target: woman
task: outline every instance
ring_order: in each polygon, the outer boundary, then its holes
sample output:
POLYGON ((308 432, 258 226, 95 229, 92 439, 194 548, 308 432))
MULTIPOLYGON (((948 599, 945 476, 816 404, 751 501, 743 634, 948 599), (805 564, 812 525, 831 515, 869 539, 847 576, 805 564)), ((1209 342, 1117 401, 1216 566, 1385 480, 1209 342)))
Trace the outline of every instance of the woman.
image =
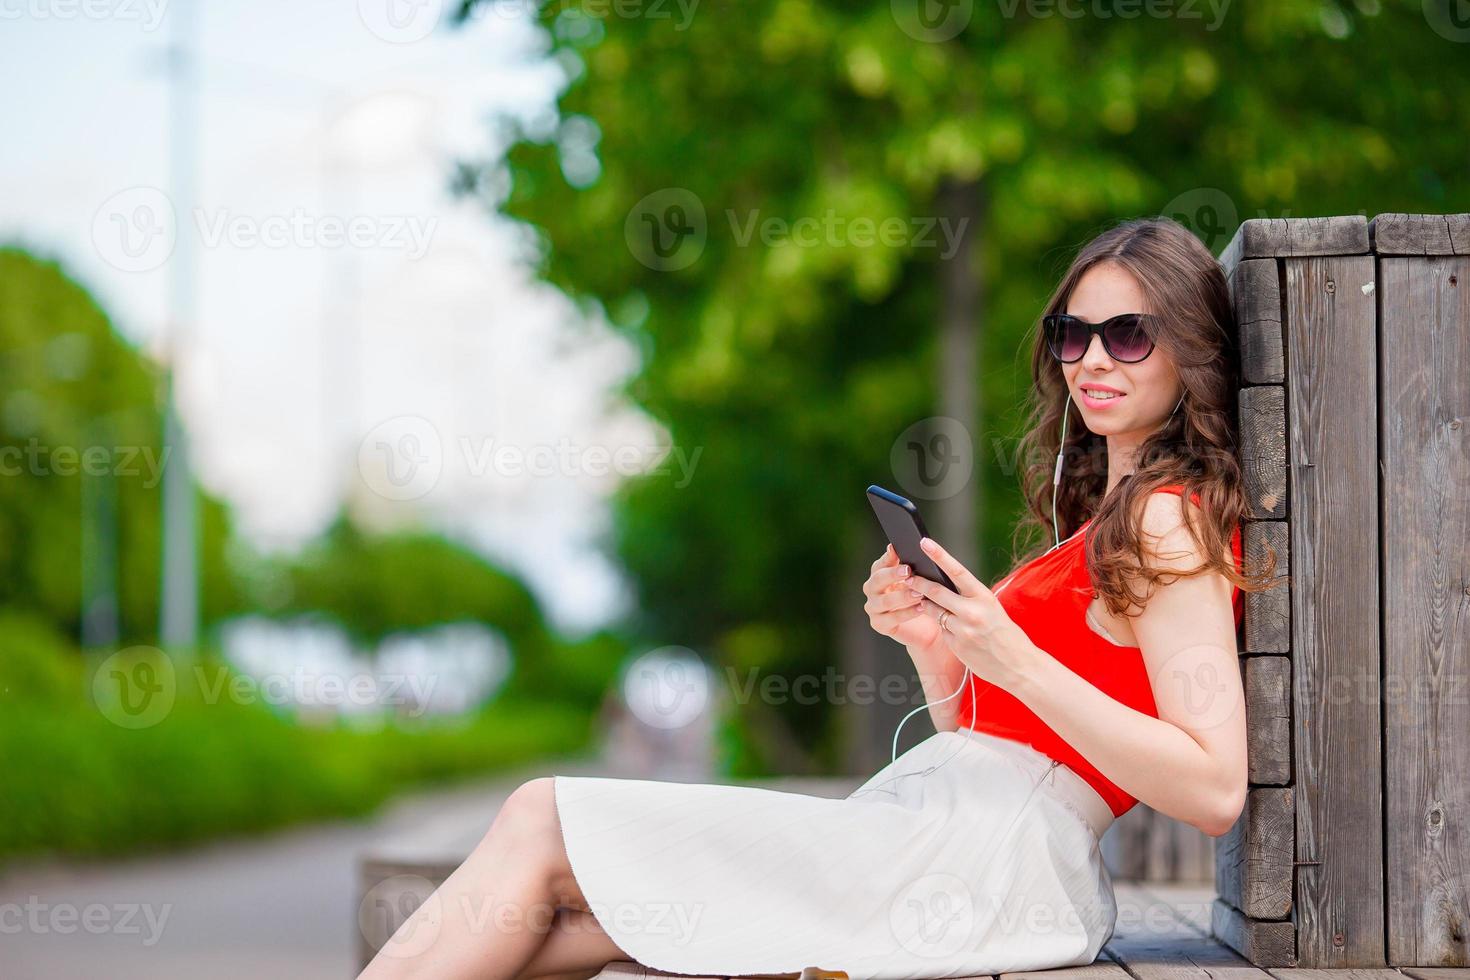
POLYGON ((1033 355, 1035 406, 1024 444, 1033 463, 1024 475, 1029 526, 1050 529, 1051 547, 1028 556, 991 591, 934 541, 923 543, 959 591, 912 576, 889 547, 863 586, 872 628, 904 644, 920 674, 936 734, 887 765, 844 800, 755 788, 555 775, 518 787, 472 854, 399 930, 362 977, 590 978, 611 960, 635 960, 658 970, 713 976, 796 973, 810 966, 868 979, 967 976, 1090 963, 1113 932, 1117 908, 1098 844, 1111 821, 1139 801, 1215 836, 1232 827, 1246 792, 1246 731, 1236 645, 1242 590, 1266 587, 1240 575, 1240 519, 1247 510, 1236 454, 1237 351, 1221 266, 1194 236, 1172 220, 1126 221, 1096 238, 1075 259, 1042 316, 1033 355))

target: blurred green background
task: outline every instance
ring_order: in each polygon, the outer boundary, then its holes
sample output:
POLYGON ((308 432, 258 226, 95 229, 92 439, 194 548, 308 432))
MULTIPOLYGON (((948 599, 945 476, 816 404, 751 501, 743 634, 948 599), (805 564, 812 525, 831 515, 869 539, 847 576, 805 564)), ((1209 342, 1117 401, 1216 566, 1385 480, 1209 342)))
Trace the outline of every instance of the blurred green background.
MULTIPOLYGON (((624 391, 698 461, 687 484, 661 475, 628 479, 617 489, 605 549, 633 583, 635 613, 580 638, 559 636, 518 577, 439 533, 360 528, 347 508, 309 548, 289 557, 259 555, 233 528, 229 506, 199 490, 200 647, 158 653, 161 498, 155 472, 99 477, 17 464, 0 482, 0 854, 114 853, 371 809, 399 790, 592 747, 600 708, 631 655, 671 643, 691 648, 712 665, 722 694, 721 773, 860 772, 886 762, 893 723, 920 701, 897 703, 731 697, 730 687, 747 678, 910 676, 902 650, 868 632, 859 587, 883 545, 861 491, 872 482, 904 490, 894 462, 901 434, 928 418, 960 422, 974 475, 944 498, 920 503, 938 536, 988 581, 1009 565, 1018 510, 1016 444, 1026 405, 1033 322, 1077 246, 1121 218, 1164 213, 1188 225, 1217 255, 1246 218, 1470 210, 1470 20, 1456 0, 1280 0, 1189 5, 1089 4, 926 4, 747 0, 668 8, 669 17, 618 16, 593 3, 540 6, 546 56, 569 75, 551 126, 512 129, 504 156, 457 155, 449 181, 458 196, 525 225, 538 275, 614 326, 644 357, 624 391), (448 717, 322 717, 219 697, 200 679, 237 670, 220 656, 220 628, 239 617, 331 624, 365 647, 411 631, 473 622, 505 638, 512 668, 493 696, 448 717), (171 678, 173 708, 158 723, 128 728, 106 693, 117 678, 171 678)), ((31 446, 129 446, 163 460, 165 375, 58 264, 18 245, 0 250, 0 445, 14 462, 31 446)))

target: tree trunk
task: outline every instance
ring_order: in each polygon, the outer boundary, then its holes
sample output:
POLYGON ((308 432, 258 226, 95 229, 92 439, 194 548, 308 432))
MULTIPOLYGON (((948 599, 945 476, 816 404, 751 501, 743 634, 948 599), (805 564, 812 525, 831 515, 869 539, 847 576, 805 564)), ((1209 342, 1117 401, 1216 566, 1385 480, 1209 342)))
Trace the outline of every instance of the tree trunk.
POLYGON ((978 351, 983 288, 977 243, 983 218, 983 190, 980 181, 946 181, 937 196, 938 216, 959 234, 953 255, 939 264, 940 305, 938 343, 938 414, 959 422, 970 434, 970 446, 961 448, 972 453, 971 475, 954 493, 933 501, 933 534, 961 563, 983 578, 975 560, 981 551, 976 522, 982 506, 982 467, 986 460, 979 407, 978 351))
MULTIPOLYGON (((875 519, 861 523, 862 531, 853 536, 853 545, 844 566, 848 568, 836 605, 840 618, 838 635, 844 657, 843 682, 839 689, 844 700, 836 707, 847 772, 869 776, 891 760, 893 732, 905 714, 924 703, 917 673, 903 645, 872 630, 863 607, 865 598, 859 586, 869 575, 869 566, 882 552, 887 542, 875 519)), ((899 752, 934 732, 923 712, 905 724, 899 752)))
MULTIPOLYGON (((972 454, 970 476, 951 494, 919 502, 933 536, 979 576, 977 518, 982 503, 981 468, 985 461, 979 408, 978 358, 982 289, 977 242, 983 215, 982 185, 979 181, 947 182, 936 197, 937 213, 958 236, 952 256, 941 258, 938 268, 939 295, 937 413, 961 423, 970 436, 970 443, 957 449, 972 454)), ((850 772, 870 774, 890 761, 894 731, 905 714, 924 703, 922 688, 912 663, 901 645, 872 631, 862 609, 863 597, 857 584, 867 578, 868 568, 886 543, 875 522, 868 522, 844 565, 849 568, 835 607, 840 619, 837 632, 843 650, 845 691, 872 692, 872 698, 850 698, 838 710, 850 772), (904 678, 902 686, 893 681, 884 682, 895 674, 904 678)), ((927 713, 920 712, 905 725, 897 747, 900 753, 934 732, 927 713)))

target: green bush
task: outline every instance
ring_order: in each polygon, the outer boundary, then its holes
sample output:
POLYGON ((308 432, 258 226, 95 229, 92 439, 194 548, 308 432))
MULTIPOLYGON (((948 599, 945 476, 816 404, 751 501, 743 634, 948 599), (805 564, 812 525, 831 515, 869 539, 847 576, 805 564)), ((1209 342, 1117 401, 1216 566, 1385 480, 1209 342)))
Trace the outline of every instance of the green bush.
POLYGON ((8 706, 23 700, 48 703, 74 700, 80 690, 81 672, 77 656, 65 639, 49 624, 34 616, 10 610, 0 610, 0 705, 8 706))
MULTIPOLYGON (((0 857, 39 853, 90 855, 114 854, 272 828, 298 821, 365 814, 401 788, 528 764, 538 758, 574 752, 589 743, 593 714, 583 705, 499 699, 469 717, 395 722, 371 731, 341 723, 308 728, 261 702, 242 703, 201 690, 193 671, 178 671, 174 700, 165 714, 144 727, 125 728, 107 696, 106 678, 95 694, 78 654, 42 625, 21 615, 0 613, 0 757, 7 761, 0 782, 0 857)), ((151 655, 145 650, 121 667, 132 670, 151 655)), ((220 662, 206 657, 210 678, 220 662)), ((171 670, 160 661, 151 669, 171 670)))

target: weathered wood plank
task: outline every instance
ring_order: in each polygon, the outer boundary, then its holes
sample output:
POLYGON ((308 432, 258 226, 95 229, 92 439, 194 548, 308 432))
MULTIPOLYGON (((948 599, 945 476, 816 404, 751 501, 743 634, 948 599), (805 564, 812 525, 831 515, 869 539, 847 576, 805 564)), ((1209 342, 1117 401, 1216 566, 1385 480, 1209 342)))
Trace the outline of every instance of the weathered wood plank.
POLYGON ((1219 899, 1214 902, 1212 921, 1212 934, 1224 944, 1237 952, 1252 964, 1263 967, 1289 966, 1295 962, 1295 936, 1292 922, 1264 921, 1250 919, 1223 900, 1219 899))
POLYGON ((1243 481, 1251 508, 1250 516, 1257 519, 1286 517, 1288 501, 1288 485, 1286 473, 1286 395, 1283 386, 1268 386, 1245 387, 1239 394, 1240 453, 1243 481))
POLYGON ((1470 214, 1421 214, 1387 213, 1378 215, 1369 223, 1369 233, 1374 252, 1381 256, 1441 256, 1470 255, 1470 214))
MULTIPOLYGON (((1138 893, 1138 902, 1147 907, 1155 922, 1147 931, 1155 935, 1190 936, 1209 939, 1212 908, 1216 895, 1211 883, 1194 883, 1150 882, 1146 883, 1129 883, 1128 887, 1138 893), (1168 921, 1167 925, 1160 921, 1166 917, 1168 921)), ((1134 938, 1142 929, 1123 927, 1123 902, 1119 899, 1119 926, 1114 938, 1134 938)))
POLYGON ((1297 857, 1304 862, 1298 869, 1294 907, 1298 964, 1307 967, 1359 967, 1385 964, 1380 729, 1376 686, 1379 675, 1379 603, 1376 322, 1373 256, 1285 259, 1289 456, 1290 540, 1292 567, 1292 658, 1297 857))
POLYGON ((1470 965, 1470 702, 1470 630, 1465 629, 1470 600, 1470 362, 1470 256, 1379 260, 1380 338, 1384 399, 1380 435, 1385 492, 1382 504, 1384 599, 1384 695, 1388 919, 1388 962, 1452 968, 1470 965))
POLYGON ((1416 980, 1470 980, 1470 968, 1421 967, 1411 966, 1399 967, 1401 973, 1416 980))
POLYGON ((1250 219, 1243 221, 1221 255, 1220 262, 1228 279, 1242 260, 1255 258, 1328 255, 1360 255, 1369 252, 1368 221, 1365 215, 1345 215, 1341 216, 1273 219, 1250 219))
POLYGON ((1246 658, 1243 663, 1247 718, 1249 783, 1266 786, 1285 786, 1291 780, 1291 685, 1290 660, 1286 657, 1259 656, 1246 658))
POLYGON ((1257 787, 1250 790, 1241 814, 1232 829, 1216 839, 1216 886, 1220 896, 1252 919, 1286 919, 1292 912, 1293 858, 1295 851, 1294 791, 1292 787, 1257 787))
POLYGON ((1085 966, 1035 971, 1028 971, 1000 974, 1000 980, 1131 980, 1128 973, 1116 963, 1100 958, 1092 964, 1085 966))
POLYGON ((1269 971, 1271 975, 1279 980, 1406 980, 1399 971, 1389 968, 1353 968, 1331 969, 1291 968, 1276 968, 1269 971))
POLYGON ((1249 575, 1258 575, 1265 572, 1268 549, 1275 552, 1276 564, 1271 573, 1277 584, 1265 591, 1245 594, 1243 621, 1243 637, 1246 653, 1288 653, 1290 648, 1289 529, 1286 522, 1246 520, 1242 524, 1242 555, 1244 571, 1249 575))
POLYGON ((1239 333, 1242 379, 1249 384, 1281 384, 1284 379, 1284 344, 1281 321, 1281 299, 1278 264, 1274 258, 1242 260, 1236 267, 1228 282, 1239 333))
POLYGON ((1187 917, 1181 914, 1173 895, 1166 893, 1179 891, 1179 887, 1161 883, 1146 883, 1134 881, 1116 882, 1114 889, 1118 912, 1111 944, 1126 939, 1149 939, 1153 940, 1204 935, 1189 925, 1187 917))
POLYGON ((1106 944, 1105 949, 1109 956, 1118 961, 1136 980, 1215 980, 1226 974, 1234 980, 1270 980, 1268 975, 1216 940, 1183 932, 1167 937, 1141 937, 1115 939, 1106 944))

